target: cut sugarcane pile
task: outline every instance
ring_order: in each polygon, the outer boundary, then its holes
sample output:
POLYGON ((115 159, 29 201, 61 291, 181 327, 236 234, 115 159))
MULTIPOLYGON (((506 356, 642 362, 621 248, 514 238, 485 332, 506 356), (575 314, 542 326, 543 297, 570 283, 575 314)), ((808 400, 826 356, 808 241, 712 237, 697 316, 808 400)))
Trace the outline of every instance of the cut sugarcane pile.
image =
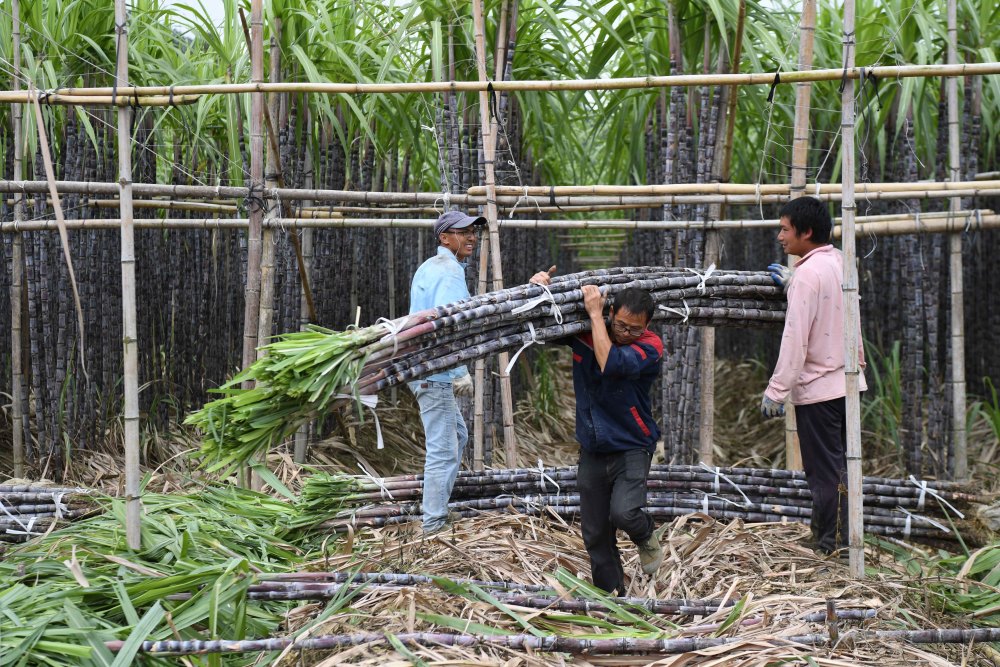
POLYGON ((548 288, 528 284, 485 294, 362 329, 339 332, 318 328, 286 334, 264 347, 268 353, 217 390, 224 396, 189 416, 186 422, 198 426, 204 437, 200 453, 212 471, 247 462, 291 436, 302 424, 325 417, 334 401, 372 395, 388 387, 505 351, 517 351, 531 344, 540 344, 590 330, 590 321, 584 309, 581 287, 598 284, 609 298, 631 286, 649 290, 658 306, 654 319, 669 324, 749 327, 783 323, 786 300, 767 273, 706 270, 704 274, 691 270, 665 269, 661 267, 624 267, 557 276, 548 288), (248 380, 257 383, 252 389, 240 388, 248 380))
POLYGON ((32 537, 43 534, 53 526, 58 527, 70 521, 92 513, 96 509, 87 489, 52 487, 23 484, 0 484, 0 542, 23 542, 32 537))
MULTIPOLYGON (((811 513, 811 495, 803 473, 781 470, 654 465, 649 475, 648 511, 661 524, 675 517, 700 512, 718 519, 739 519, 755 523, 794 521, 808 524, 811 513)), ((865 531, 873 535, 927 543, 954 542, 960 538, 969 546, 983 543, 985 531, 965 516, 971 505, 987 501, 959 483, 867 477, 863 481, 865 531)), ((324 515, 328 517, 320 527, 340 531, 359 526, 385 526, 419 519, 423 476, 411 475, 379 479, 321 474, 312 476, 304 486, 301 499, 304 511, 298 525, 324 515)), ((484 512, 513 510, 529 514, 556 514, 568 520, 579 516, 579 498, 575 467, 461 472, 451 496, 450 509, 467 518, 484 512)))

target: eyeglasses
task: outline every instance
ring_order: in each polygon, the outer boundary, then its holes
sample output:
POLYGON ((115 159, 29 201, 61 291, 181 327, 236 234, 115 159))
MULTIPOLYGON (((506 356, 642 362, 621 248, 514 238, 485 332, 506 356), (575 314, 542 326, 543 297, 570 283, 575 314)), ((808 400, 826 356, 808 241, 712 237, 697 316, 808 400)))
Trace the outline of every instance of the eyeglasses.
POLYGON ((447 230, 446 233, 450 233, 465 237, 473 237, 477 236, 478 231, 474 228, 466 228, 468 229, 452 230, 447 230))
POLYGON ((613 329, 616 333, 633 337, 641 336, 646 329, 646 326, 638 327, 628 327, 616 320, 612 322, 613 329))

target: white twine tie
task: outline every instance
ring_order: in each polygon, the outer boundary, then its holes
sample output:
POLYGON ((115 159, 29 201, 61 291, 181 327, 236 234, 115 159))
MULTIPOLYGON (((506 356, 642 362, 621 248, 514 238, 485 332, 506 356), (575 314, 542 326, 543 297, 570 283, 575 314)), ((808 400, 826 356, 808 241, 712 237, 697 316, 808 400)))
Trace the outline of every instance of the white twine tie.
POLYGON ((964 514, 958 510, 941 496, 934 489, 929 487, 927 481, 921 480, 917 480, 914 475, 910 475, 908 480, 920 489, 920 493, 917 506, 920 510, 924 509, 925 494, 929 494, 953 511, 959 518, 964 519, 964 514))
POLYGON ((899 505, 896 509, 902 512, 906 515, 906 522, 904 528, 904 535, 907 539, 910 535, 911 519, 915 519, 925 521, 938 529, 950 534, 952 532, 949 528, 934 520, 928 517, 912 513, 899 505))
POLYGON ((546 493, 547 491, 545 484, 546 479, 555 487, 557 499, 561 494, 561 487, 556 481, 545 472, 545 470, 542 459, 540 457, 537 461, 538 465, 538 470, 540 477, 539 483, 541 493, 546 493))
POLYGON ((720 493, 719 477, 723 479, 737 491, 743 498, 745 502, 745 507, 750 507, 752 503, 739 486, 723 473, 721 471, 719 467, 714 467, 709 466, 703 462, 699 462, 699 467, 715 475, 714 484, 714 493, 720 493))
POLYGON ((518 314, 532 310, 539 305, 547 302, 551 304, 550 312, 555 319, 556 323, 561 325, 563 322, 563 315, 560 307, 556 302, 548 286, 536 283, 532 283, 543 289, 543 294, 511 310, 511 314, 518 314))
POLYGON ((681 300, 684 306, 683 311, 663 305, 658 306, 659 309, 672 313, 682 318, 680 324, 684 324, 688 322, 690 312, 690 308, 684 299, 681 300))
POLYGON ((406 322, 406 318, 402 318, 395 320, 390 320, 384 317, 381 317, 376 320, 375 324, 386 329, 389 332, 379 340, 384 341, 387 339, 391 339, 393 343, 393 351, 392 356, 395 357, 398 350, 398 336, 406 322))
POLYGON ((378 403, 378 398, 377 394, 365 395, 337 394, 332 398, 337 399, 344 399, 355 400, 359 402, 364 406, 369 408, 373 417, 376 430, 377 440, 377 449, 381 450, 385 447, 377 413, 375 409, 378 403))
POLYGON ((33 533, 32 530, 33 524, 36 518, 35 515, 31 517, 26 525, 17 517, 9 512, 2 501, 0 501, 0 510, 14 521, 19 526, 24 530, 13 530, 8 528, 6 531, 7 534, 39 535, 41 533, 33 533))
POLYGON ((528 347, 533 344, 545 345, 545 341, 538 339, 533 324, 529 321, 527 324, 530 336, 530 339, 524 343, 520 349, 516 352, 510 360, 504 371, 507 376, 509 374, 520 354, 528 347))
POLYGON ((694 274, 700 278, 700 282, 697 287, 699 294, 704 294, 706 289, 706 280, 714 273, 716 266, 713 262, 704 273, 702 273, 695 269, 687 267, 684 269, 694 274))
POLYGON ((376 485, 379 489, 381 498, 385 499, 387 497, 394 500, 394 497, 385 485, 384 478, 375 476, 363 466, 359 464, 359 467, 366 478, 376 485))

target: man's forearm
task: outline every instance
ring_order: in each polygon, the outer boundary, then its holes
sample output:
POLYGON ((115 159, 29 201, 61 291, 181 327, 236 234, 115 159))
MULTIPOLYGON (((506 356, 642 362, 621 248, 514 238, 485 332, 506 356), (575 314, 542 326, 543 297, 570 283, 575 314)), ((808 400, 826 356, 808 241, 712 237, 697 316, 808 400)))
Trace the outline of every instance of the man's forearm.
POLYGON ((594 347, 594 353, 602 373, 607 363, 612 343, 609 337, 603 318, 599 315, 591 315, 592 340, 594 347))

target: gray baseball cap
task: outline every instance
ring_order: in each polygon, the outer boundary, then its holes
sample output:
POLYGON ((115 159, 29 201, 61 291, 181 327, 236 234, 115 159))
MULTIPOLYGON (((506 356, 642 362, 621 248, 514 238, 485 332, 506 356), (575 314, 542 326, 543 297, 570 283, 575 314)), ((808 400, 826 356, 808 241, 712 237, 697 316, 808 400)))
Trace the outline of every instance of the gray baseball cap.
POLYGON ((470 226, 487 224, 486 218, 481 216, 470 216, 458 210, 454 210, 446 212, 439 217, 434 226, 434 232, 435 236, 452 229, 463 229, 470 226))

